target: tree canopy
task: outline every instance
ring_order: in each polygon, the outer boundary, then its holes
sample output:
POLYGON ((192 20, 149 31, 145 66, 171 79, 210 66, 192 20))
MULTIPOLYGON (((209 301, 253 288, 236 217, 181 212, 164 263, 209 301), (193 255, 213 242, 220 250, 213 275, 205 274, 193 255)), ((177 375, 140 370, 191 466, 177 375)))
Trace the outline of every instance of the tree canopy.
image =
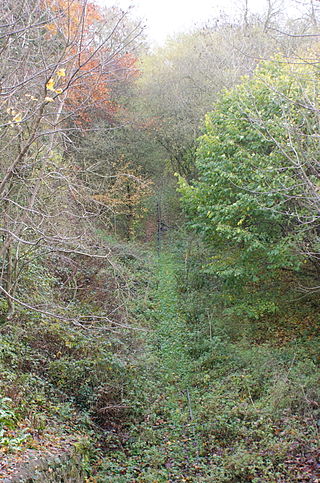
MULTIPOLYGON (((202 135, 199 140, 196 165, 199 173, 199 180, 191 184, 181 181, 182 198, 191 218, 190 224, 203 234, 213 248, 213 255, 209 265, 226 282, 240 286, 245 283, 254 284, 269 280, 283 270, 299 271, 307 261, 316 275, 319 268, 319 235, 318 231, 319 221, 319 168, 317 135, 319 120, 318 69, 307 61, 296 65, 279 56, 270 61, 261 63, 257 68, 252 78, 245 78, 240 85, 224 93, 215 106, 215 110, 206 116, 202 135)), ((310 58, 317 53, 309 51, 310 58)))

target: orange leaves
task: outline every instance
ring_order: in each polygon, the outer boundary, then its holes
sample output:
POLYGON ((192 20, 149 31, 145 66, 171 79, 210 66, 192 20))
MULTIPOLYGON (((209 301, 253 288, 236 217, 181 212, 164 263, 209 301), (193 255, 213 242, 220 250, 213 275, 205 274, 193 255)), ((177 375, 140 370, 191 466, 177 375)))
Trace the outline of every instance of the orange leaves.
POLYGON ((53 42, 57 47, 61 44, 65 50, 62 63, 46 82, 46 88, 47 94, 55 93, 60 94, 65 93, 63 100, 65 108, 69 115, 68 117, 80 127, 88 126, 95 118, 113 120, 120 107, 114 99, 115 86, 122 82, 127 82, 137 76, 138 71, 135 66, 136 58, 128 52, 122 54, 121 49, 109 41, 108 33, 119 20, 113 10, 103 10, 91 1, 79 0, 42 0, 42 7, 48 15, 48 22, 45 27, 53 42), (106 35, 106 42, 101 36, 106 35))
POLYGON ((54 23, 50 23, 45 26, 45 27, 48 32, 48 33, 50 36, 54 36, 57 35, 58 31, 57 27, 54 23))
POLYGON ((60 94, 65 90, 65 108, 71 114, 71 118, 80 127, 92 122, 94 117, 111 120, 119 109, 113 98, 113 88, 117 83, 128 80, 136 76, 137 72, 135 67, 136 59, 131 53, 115 54, 113 46, 105 44, 99 37, 110 20, 105 12, 92 2, 87 2, 83 0, 42 0, 43 8, 50 14, 48 23, 46 27, 49 35, 61 37, 66 48, 64 67, 59 67, 46 84, 46 90, 60 94))
POLYGON ((135 76, 136 70, 134 66, 136 59, 128 54, 114 58, 111 62, 112 53, 106 48, 99 50, 99 56, 92 55, 90 48, 78 55, 79 71, 77 77, 72 82, 67 101, 67 109, 76 113, 76 121, 78 125, 82 125, 92 121, 94 116, 104 119, 111 120, 120 108, 113 96, 113 88, 118 82, 127 81, 135 76))
POLYGON ((63 34, 69 37, 73 37, 82 33, 83 28, 87 29, 96 22, 101 20, 101 15, 98 7, 91 2, 86 3, 82 0, 43 0, 43 7, 55 14, 55 21, 46 25, 46 28, 51 35, 56 35, 59 31, 65 33, 63 34))
POLYGON ((100 65, 98 60, 92 60, 89 62, 81 61, 83 65, 79 70, 79 74, 75 81, 71 84, 71 88, 68 92, 68 98, 66 103, 66 107, 68 111, 73 113, 77 124, 80 125, 86 124, 92 120, 93 111, 96 115, 98 112, 109 116, 117 111, 116 104, 111 101, 111 93, 108 86, 108 77, 100 73, 100 65))
POLYGON ((128 78, 136 77, 139 75, 140 71, 136 68, 137 58, 131 53, 126 53, 118 59, 118 64, 121 69, 126 72, 127 79, 128 78))
POLYGON ((114 175, 110 177, 110 185, 106 193, 93 195, 92 199, 114 209, 117 214, 128 214, 134 207, 138 207, 144 199, 151 195, 152 191, 152 182, 140 174, 135 170, 131 168, 129 163, 127 163, 117 169, 114 175))

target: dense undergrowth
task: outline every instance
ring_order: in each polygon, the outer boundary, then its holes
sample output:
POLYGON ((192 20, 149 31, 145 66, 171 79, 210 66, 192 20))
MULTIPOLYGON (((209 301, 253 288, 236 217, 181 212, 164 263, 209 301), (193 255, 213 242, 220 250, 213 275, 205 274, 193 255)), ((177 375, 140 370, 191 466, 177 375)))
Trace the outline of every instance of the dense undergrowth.
POLYGON ((105 459, 97 481, 134 482, 200 481, 217 482, 273 482, 316 481, 319 474, 318 448, 319 432, 319 340, 316 336, 316 322, 304 305, 291 311, 302 320, 288 327, 285 323, 288 313, 282 314, 263 327, 259 321, 250 321, 223 315, 215 280, 202 270, 201 263, 204 247, 197 241, 183 247, 177 243, 174 252, 161 255, 156 265, 155 281, 143 314, 149 322, 150 331, 143 355, 138 362, 133 394, 135 421, 128 429, 128 437, 105 459))
POLYGON ((225 310, 225 300, 214 276, 207 273, 205 267, 206 250, 200 240, 184 234, 164 246, 159 257, 125 244, 114 244, 115 261, 111 268, 100 262, 81 263, 76 274, 67 266, 38 272, 46 296, 59 297, 59 303, 72 304, 72 312, 92 313, 119 312, 110 327, 83 327, 21 310, 12 325, 2 321, 0 362, 1 380, 0 443, 3 456, 16 458, 29 448, 36 449, 62 444, 69 438, 85 453, 84 465, 89 481, 106 482, 247 482, 316 482, 319 475, 319 341, 315 300, 284 304, 281 312, 267 320, 242 318, 225 310), (70 301, 70 290, 62 289, 58 281, 71 274, 75 277, 69 286, 78 288, 70 301), (134 326, 136 330, 121 328, 121 324, 134 326))
POLYGON ((320 121, 318 19, 312 0, 299 13, 299 18, 286 21, 273 1, 262 16, 245 11, 243 19, 236 20, 225 15, 192 32, 174 37, 162 48, 148 52, 141 23, 117 7, 101 9, 90 0, 7 1, 2 3, 1 50, 1 132, 0 193, 1 197, 0 258, 0 478, 17 476, 26 462, 76 451, 75 459, 87 481, 125 483, 164 482, 263 483, 320 482, 319 437, 320 426, 319 317, 320 260, 319 133, 320 121))
MULTIPOLYGON (((30 450, 39 451, 38 458, 45 449, 63 452, 70 443, 85 455, 84 462, 85 470, 90 474, 91 460, 99 456, 101 436, 106 431, 112 434, 126 422, 128 410, 127 394, 132 378, 132 362, 139 347, 139 341, 132 333, 145 329, 134 322, 129 310, 130 302, 147 282, 148 278, 144 273, 146 255, 135 247, 108 239, 105 248, 112 251, 112 260, 79 257, 54 259, 45 266, 33 261, 28 278, 19 287, 20 294, 33 304, 42 305, 44 313, 36 313, 24 308, 18 308, 14 319, 7 321, 6 315, 7 307, 3 300, 0 333, 0 457, 20 464, 24 462, 24 454, 30 450), (45 314, 46 310, 54 310, 64 316, 56 318, 45 314), (95 315, 108 318, 94 320, 95 315), (83 322, 80 317, 87 315, 83 322)), ((0 476, 6 476, 6 468, 0 465, 0 476)))

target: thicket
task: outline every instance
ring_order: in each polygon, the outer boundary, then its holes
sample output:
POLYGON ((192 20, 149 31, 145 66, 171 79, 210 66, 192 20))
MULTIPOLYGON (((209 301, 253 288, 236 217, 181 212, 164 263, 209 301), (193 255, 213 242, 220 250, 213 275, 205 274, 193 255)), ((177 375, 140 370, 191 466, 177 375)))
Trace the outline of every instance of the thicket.
MULTIPOLYGON (((319 345, 315 325, 285 324, 280 315, 277 323, 270 321, 270 331, 257 320, 248 322, 242 317, 226 316, 221 305, 221 291, 217 291, 217 279, 203 270, 206 261, 207 247, 198 237, 190 236, 184 231, 169 243, 156 263, 154 273, 155 279, 149 290, 143 315, 152 332, 147 335, 144 350, 135 369, 135 383, 131 396, 134 417, 121 442, 113 440, 112 450, 107 455, 97 476, 98 481, 140 481, 168 481, 265 482, 312 481, 317 477, 319 398, 318 380, 320 375, 317 368, 319 345)), ((300 315, 305 315, 305 308, 300 315)))
POLYGON ((85 0, 6 1, 1 36, 1 157, 0 290, 0 453, 7 462, 28 452, 75 445, 84 456, 84 472, 99 481, 131 482, 164 481, 265 482, 314 481, 318 478, 319 396, 319 97, 318 46, 314 43, 317 9, 295 22, 278 21, 273 3, 264 17, 248 16, 247 10, 239 23, 227 20, 170 40, 164 47, 148 54, 139 23, 117 8, 103 10, 85 0), (281 54, 259 63, 261 57, 270 57, 280 45, 281 54), (28 62, 18 61, 26 48, 28 62), (175 171, 181 178, 177 194, 175 171))
POLYGON ((257 482, 318 481, 319 400, 319 317, 318 280, 319 213, 318 198, 319 168, 317 134, 318 120, 318 69, 310 59, 317 59, 317 48, 308 50, 308 59, 297 62, 278 56, 259 65, 252 77, 243 79, 240 85, 219 96, 212 113, 207 115, 195 155, 197 180, 180 180, 180 191, 187 214, 189 230, 171 240, 163 249, 174 251, 174 258, 160 257, 156 275, 158 283, 151 291, 150 307, 145 312, 153 331, 137 373, 138 387, 144 387, 144 395, 134 394, 138 423, 130 427, 130 439, 115 453, 107 457, 99 474, 99 481, 176 481, 257 482))
MULTIPOLYGON (((311 481, 319 475, 317 469, 319 401, 319 256, 319 212, 318 199, 319 171, 317 134, 318 124, 318 70, 306 60, 296 64, 277 56, 273 61, 260 64, 251 78, 246 79, 237 87, 225 92, 215 106, 215 110, 207 116, 197 152, 198 179, 190 184, 182 180, 180 186, 182 200, 189 217, 189 226, 199 234, 203 243, 202 264, 197 256, 187 255, 195 266, 188 271, 188 282, 181 287, 190 303, 188 284, 195 300, 186 313, 199 342, 192 344, 191 352, 198 360, 198 371, 208 373, 214 395, 206 392, 201 398, 205 410, 202 416, 211 415, 205 441, 215 440, 211 447, 220 463, 221 474, 213 473, 217 481, 311 481), (199 310, 199 290, 204 308, 199 310), (216 429, 212 419, 218 420, 216 429)), ((309 50, 308 59, 318 56, 316 51, 309 50)), ((196 379, 201 388, 202 373, 196 379)))
MULTIPOLYGON (((18 466, 32 449, 36 458, 44 451, 64 452, 68 444, 80 444, 89 447, 87 440, 98 432, 97 428, 116 425, 126 411, 127 361, 136 348, 130 336, 132 319, 128 309, 129 300, 139 289, 139 270, 135 276, 129 265, 142 258, 136 250, 107 238, 111 230, 103 230, 117 215, 123 222, 122 232, 131 236, 140 200, 147 194, 144 190, 150 183, 124 162, 115 166, 114 159, 107 159, 102 171, 96 164, 75 155, 80 138, 84 144, 99 123, 104 122, 108 132, 124 122, 123 113, 126 91, 137 75, 135 64, 141 25, 116 7, 104 9, 84 0, 15 1, 1 3, 0 50, 1 92, 0 235, 0 302, 1 322, 0 371, 1 407, 0 440, 2 460, 9 462, 9 455, 14 453, 13 466, 18 466)), ((5 463, 1 476, 10 465, 5 463)))
POLYGON ((307 63, 297 66, 286 64, 280 56, 271 62, 260 64, 252 79, 245 80, 241 85, 224 94, 212 113, 207 116, 197 155, 198 181, 189 185, 181 180, 182 199, 189 213, 191 226, 204 236, 211 251, 206 270, 215 274, 222 289, 229 312, 252 319, 261 319, 277 313, 286 293, 287 304, 294 303, 294 298, 299 299, 299 288, 302 303, 313 303, 317 306, 317 291, 319 272, 318 248, 319 244, 319 202, 318 195, 319 169, 317 137, 318 116, 317 69, 307 63), (295 294, 290 301, 290 291, 295 294))

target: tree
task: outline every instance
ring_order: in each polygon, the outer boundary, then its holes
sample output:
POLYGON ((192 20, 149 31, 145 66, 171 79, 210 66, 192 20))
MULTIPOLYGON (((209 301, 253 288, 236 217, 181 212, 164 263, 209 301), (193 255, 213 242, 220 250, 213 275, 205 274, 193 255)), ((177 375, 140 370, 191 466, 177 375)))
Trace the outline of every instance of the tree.
MULTIPOLYGON (((199 125, 205 114, 214 104, 221 91, 238 83, 243 75, 251 75, 259 60, 268 59, 275 52, 280 50, 285 55, 292 55, 302 41, 302 37, 286 37, 268 28, 277 26, 280 13, 273 9, 274 5, 269 3, 268 11, 258 16, 247 13, 247 20, 237 22, 224 18, 216 19, 203 28, 169 39, 165 45, 142 59, 142 73, 137 82, 136 99, 136 108, 145 124, 145 130, 158 145, 163 161, 167 160, 172 172, 177 172, 181 175, 190 179, 194 174, 194 167, 196 139, 200 134, 199 125)), ((295 27, 295 32, 301 27, 295 27)))
POLYGON ((213 255, 209 264, 212 271, 218 275, 221 282, 230 287, 237 295, 238 303, 242 303, 240 293, 248 300, 241 309, 256 315, 276 310, 279 292, 275 291, 273 301, 270 290, 265 298, 266 287, 278 285, 284 273, 299 273, 311 276, 311 281, 319 279, 319 175, 320 167, 318 157, 319 96, 317 90, 318 77, 317 64, 307 62, 290 64, 281 56, 270 62, 263 62, 256 70, 252 79, 247 79, 240 85, 222 95, 213 112, 207 115, 197 154, 197 167, 199 171, 199 181, 189 185, 182 180, 181 188, 184 202, 191 217, 191 225, 202 233, 213 250, 213 255), (248 302, 250 292, 254 300, 251 306, 248 302))
POLYGON ((106 208, 112 215, 113 228, 115 232, 119 231, 116 226, 121 224, 121 219, 124 220, 124 230, 127 239, 131 239, 135 233, 134 224, 143 214, 143 201, 152 194, 151 181, 147 178, 138 172, 138 167, 132 166, 123 159, 120 159, 113 167, 113 173, 108 176, 103 176, 109 181, 106 183, 107 191, 94 195, 93 199, 106 208))
POLYGON ((2 220, 0 227, 2 238, 0 253, 2 264, 0 279, 0 289, 7 299, 10 308, 9 315, 14 313, 15 302, 26 304, 15 296, 19 293, 19 283, 31 260, 42 259, 53 252, 67 254, 78 253, 95 255, 89 248, 92 229, 90 222, 99 212, 99 208, 92 203, 92 194, 80 180, 79 175, 66 155, 66 149, 72 133, 84 127, 89 129, 91 109, 98 103, 100 111, 105 117, 113 116, 116 106, 112 98, 113 85, 134 74, 133 61, 130 52, 131 43, 141 30, 139 26, 125 36, 119 34, 127 14, 117 9, 103 11, 87 0, 21 0, 17 2, 10 0, 1 6, 2 22, 0 37, 1 59, 0 63, 1 81, 1 129, 2 151, 0 193, 2 220))

